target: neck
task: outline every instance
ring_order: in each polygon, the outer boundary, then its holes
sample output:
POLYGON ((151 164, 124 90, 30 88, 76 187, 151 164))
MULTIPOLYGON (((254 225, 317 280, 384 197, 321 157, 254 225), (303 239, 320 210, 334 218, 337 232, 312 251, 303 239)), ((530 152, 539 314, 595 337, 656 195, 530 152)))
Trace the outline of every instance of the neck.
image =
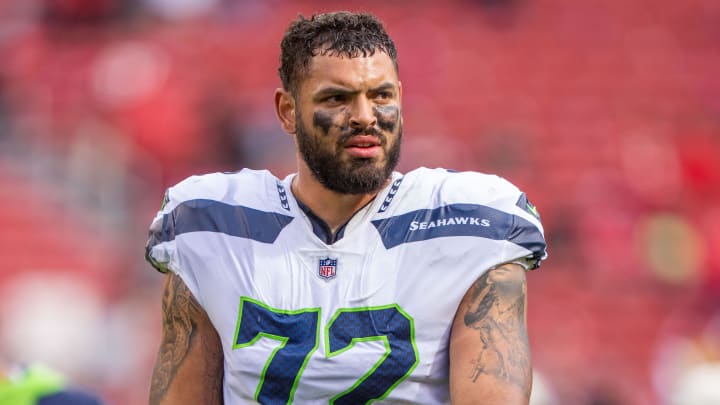
POLYGON ((307 167, 301 167, 292 182, 291 189, 295 197, 304 203, 316 215, 328 225, 333 233, 342 225, 346 223, 355 213, 375 198, 378 192, 363 194, 345 194, 336 192, 328 189, 317 181, 307 167))

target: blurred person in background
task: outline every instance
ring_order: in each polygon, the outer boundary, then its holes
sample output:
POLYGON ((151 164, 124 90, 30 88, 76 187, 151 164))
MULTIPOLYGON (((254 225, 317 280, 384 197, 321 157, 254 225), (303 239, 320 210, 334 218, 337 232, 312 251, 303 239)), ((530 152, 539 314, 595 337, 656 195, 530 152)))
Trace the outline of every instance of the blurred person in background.
POLYGON ((163 289, 163 333, 151 383, 150 404, 291 403, 363 403, 380 399, 392 402, 435 404, 528 404, 533 376, 526 322, 526 271, 537 268, 546 255, 544 236, 537 211, 520 190, 502 178, 479 173, 420 168, 403 174, 396 171, 402 135, 401 85, 398 76, 396 48, 379 20, 370 14, 339 12, 297 18, 282 39, 280 76, 284 87, 275 92, 275 109, 283 130, 295 138, 298 172, 280 180, 268 172, 250 170, 194 176, 169 189, 151 228, 146 257, 155 268, 166 274, 163 289))
POLYGON ((658 340, 657 351, 653 369, 654 384, 664 405, 711 405, 720 403, 720 390, 718 386, 720 379, 720 311, 717 304, 717 298, 711 298, 704 302, 702 300, 677 310, 670 315, 658 340))
POLYGON ((0 358, 0 404, 7 405, 102 405, 102 401, 93 394, 75 388, 69 387, 62 375, 47 367, 39 364, 35 364, 27 366, 22 366, 9 363, 0 358))

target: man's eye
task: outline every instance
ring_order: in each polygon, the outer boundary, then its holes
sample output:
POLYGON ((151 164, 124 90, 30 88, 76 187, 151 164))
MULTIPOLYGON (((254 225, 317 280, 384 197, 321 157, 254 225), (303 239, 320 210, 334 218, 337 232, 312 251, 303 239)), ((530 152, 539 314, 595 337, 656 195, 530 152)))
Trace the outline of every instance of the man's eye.
POLYGON ((346 99, 344 95, 332 95, 327 97, 323 100, 323 101, 331 103, 341 103, 345 101, 345 99, 346 99))
POLYGON ((392 93, 388 92, 378 92, 376 96, 377 99, 386 100, 392 98, 392 93))

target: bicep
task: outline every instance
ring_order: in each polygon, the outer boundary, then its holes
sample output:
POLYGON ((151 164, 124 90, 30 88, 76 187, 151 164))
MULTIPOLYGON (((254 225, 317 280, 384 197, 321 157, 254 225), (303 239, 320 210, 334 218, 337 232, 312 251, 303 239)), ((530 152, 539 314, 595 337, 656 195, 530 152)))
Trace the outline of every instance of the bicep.
POLYGON ((450 384, 452 404, 528 404, 532 380, 532 375, 529 344, 526 325, 526 285, 525 270, 518 264, 508 263, 489 270, 482 275, 467 292, 460 304, 454 320, 450 341, 450 384))
POLYGON ((222 404, 223 353, 220 339, 207 314, 197 301, 179 276, 168 272, 163 284, 162 315, 163 323, 162 338, 151 380, 150 405, 187 403, 222 404))

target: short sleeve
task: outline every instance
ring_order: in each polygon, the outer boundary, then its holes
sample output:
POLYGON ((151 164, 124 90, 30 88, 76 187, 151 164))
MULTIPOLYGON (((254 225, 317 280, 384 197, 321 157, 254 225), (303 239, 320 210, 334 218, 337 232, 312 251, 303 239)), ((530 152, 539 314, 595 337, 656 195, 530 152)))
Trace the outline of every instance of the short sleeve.
POLYGON ((512 246, 520 249, 510 249, 506 254, 509 262, 514 262, 520 264, 527 270, 533 270, 538 268, 543 260, 547 259, 547 247, 541 222, 539 213, 537 209, 528 199, 525 193, 520 193, 515 204, 512 223, 506 240, 510 241, 512 246))
MULTIPOLYGON (((192 246, 188 244, 187 239, 182 239, 184 228, 187 234, 188 224, 193 224, 197 219, 192 212, 183 211, 183 207, 192 206, 194 202, 207 201, 209 196, 213 196, 213 189, 219 177, 211 175, 202 176, 191 176, 170 188, 165 192, 160 209, 152 221, 149 229, 145 252, 145 258, 155 269, 162 273, 172 272, 180 277, 196 299, 202 304, 202 298, 195 269, 191 264, 192 246)), ((215 189, 224 190, 221 188, 215 187, 215 189)))
POLYGON ((177 205, 177 201, 173 201, 170 188, 165 193, 161 207, 151 224, 149 228, 145 254, 145 258, 154 268, 163 273, 173 270, 177 270, 177 258, 175 240, 175 221, 173 212, 173 208, 177 205))

